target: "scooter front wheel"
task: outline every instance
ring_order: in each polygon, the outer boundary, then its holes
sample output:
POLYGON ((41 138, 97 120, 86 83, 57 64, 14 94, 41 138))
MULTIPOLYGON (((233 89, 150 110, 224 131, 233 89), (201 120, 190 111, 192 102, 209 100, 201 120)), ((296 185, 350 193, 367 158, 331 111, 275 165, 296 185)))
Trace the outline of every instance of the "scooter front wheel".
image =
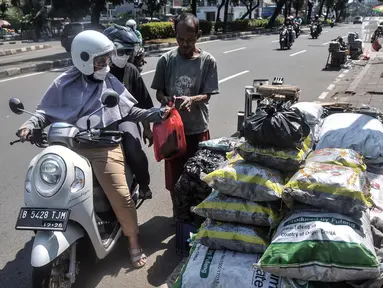
POLYGON ((66 276, 69 266, 69 255, 67 251, 66 251, 53 261, 41 267, 33 267, 32 272, 32 288, 57 288, 61 287, 70 288, 72 285, 70 281, 66 276))

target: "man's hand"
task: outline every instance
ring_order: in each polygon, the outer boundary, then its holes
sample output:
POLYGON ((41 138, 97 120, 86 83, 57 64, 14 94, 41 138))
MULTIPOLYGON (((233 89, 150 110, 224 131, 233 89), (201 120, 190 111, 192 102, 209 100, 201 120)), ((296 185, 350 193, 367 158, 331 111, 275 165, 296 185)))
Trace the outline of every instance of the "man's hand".
POLYGON ((26 141, 29 141, 31 137, 31 130, 26 128, 20 128, 16 133, 16 134, 20 139, 22 143, 26 141))
POLYGON ((173 97, 168 96, 164 96, 160 99, 160 103, 164 105, 167 105, 174 100, 172 99, 173 97))
POLYGON ((150 128, 148 129, 144 129, 143 134, 143 139, 145 144, 149 143, 148 144, 148 147, 151 147, 153 144, 153 134, 150 128))
POLYGON ((183 100, 183 101, 180 106, 180 110, 185 110, 185 109, 189 112, 190 112, 193 101, 191 97, 185 96, 180 96, 176 98, 179 99, 183 100))

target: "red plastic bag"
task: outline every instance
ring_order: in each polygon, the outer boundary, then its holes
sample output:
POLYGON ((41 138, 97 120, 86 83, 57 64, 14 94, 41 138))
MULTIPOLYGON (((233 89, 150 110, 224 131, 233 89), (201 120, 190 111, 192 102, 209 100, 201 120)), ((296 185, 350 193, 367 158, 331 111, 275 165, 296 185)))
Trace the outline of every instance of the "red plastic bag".
POLYGON ((159 162, 163 159, 169 160, 182 155, 186 152, 186 140, 184 132, 184 128, 183 123, 181 117, 176 109, 172 109, 168 118, 161 122, 153 124, 153 132, 154 152, 156 160, 159 162))

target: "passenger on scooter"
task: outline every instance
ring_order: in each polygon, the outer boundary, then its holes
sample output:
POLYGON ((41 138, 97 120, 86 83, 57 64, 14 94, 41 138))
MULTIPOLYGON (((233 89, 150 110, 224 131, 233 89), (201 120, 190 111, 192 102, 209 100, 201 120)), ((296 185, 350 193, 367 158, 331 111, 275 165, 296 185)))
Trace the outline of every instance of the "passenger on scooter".
MULTIPOLYGON (((44 128, 54 122, 65 122, 83 128, 87 116, 102 106, 101 96, 108 88, 116 91, 120 96, 119 105, 113 108, 102 109, 94 115, 99 118, 99 123, 93 123, 95 128, 104 128, 108 130, 118 130, 118 126, 121 122, 130 121, 138 122, 146 120, 154 122, 160 121, 169 115, 170 107, 158 108, 153 108, 146 110, 134 106, 137 102, 116 77, 109 73, 111 60, 115 55, 115 48, 113 43, 101 33, 89 30, 80 33, 74 38, 71 48, 71 55, 74 66, 56 78, 39 103, 36 110, 36 114, 28 120, 18 129, 17 134, 22 142, 30 139, 32 129, 36 127, 44 128)), ((102 146, 98 144, 91 144, 79 147, 76 152, 87 158, 91 164, 95 175, 102 188, 107 196, 124 233, 128 237, 130 255, 133 266, 138 269, 146 264, 147 259, 141 247, 139 239, 139 231, 135 204, 131 197, 127 183, 125 173, 124 155, 119 144, 115 144, 111 142, 102 146)))
POLYGON ((135 33, 140 41, 140 47, 142 47, 143 43, 142 35, 139 31, 138 29, 137 31, 137 25, 135 20, 131 19, 126 22, 126 26, 132 29, 135 33))
MULTIPOLYGON (((128 61, 131 56, 133 58, 135 46, 132 42, 130 31, 126 28, 122 26, 115 25, 106 29, 104 33, 114 44, 118 54, 112 59, 111 72, 126 88, 138 102, 136 106, 145 109, 149 109, 154 106, 150 95, 141 76, 139 71, 136 66, 128 61)), ((139 185, 140 199, 152 199, 152 193, 149 187, 150 182, 149 165, 147 157, 141 146, 141 130, 138 123, 128 122, 120 123, 119 129, 124 132, 123 147, 126 161, 136 178, 139 185)), ((153 143, 153 137, 149 121, 142 122, 143 130, 143 137, 145 144, 148 140, 149 148, 153 143)))

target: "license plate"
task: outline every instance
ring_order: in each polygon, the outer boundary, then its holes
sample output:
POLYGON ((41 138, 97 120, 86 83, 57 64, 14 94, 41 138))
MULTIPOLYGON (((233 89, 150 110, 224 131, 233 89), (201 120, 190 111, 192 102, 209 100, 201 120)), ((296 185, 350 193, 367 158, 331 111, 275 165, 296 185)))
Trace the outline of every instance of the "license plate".
POLYGON ((70 213, 70 210, 66 209, 42 208, 21 208, 20 211, 19 216, 17 220, 15 230, 35 230, 39 231, 43 230, 54 231, 66 231, 70 213))

